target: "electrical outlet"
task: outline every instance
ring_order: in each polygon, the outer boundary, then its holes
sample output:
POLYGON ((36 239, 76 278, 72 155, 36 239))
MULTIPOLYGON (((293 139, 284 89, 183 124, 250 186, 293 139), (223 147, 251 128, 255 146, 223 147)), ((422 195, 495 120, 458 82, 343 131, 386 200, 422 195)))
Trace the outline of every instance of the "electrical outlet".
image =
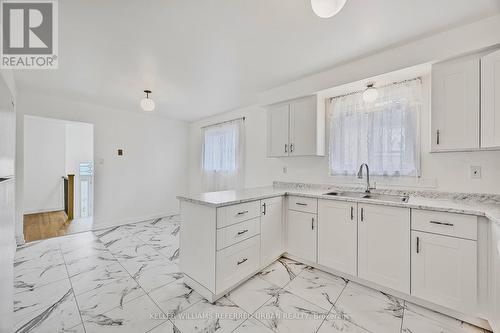
POLYGON ((284 175, 285 174, 287 173, 287 166, 283 166, 282 170, 284 175))
POLYGON ((481 166, 471 166, 470 169, 470 177, 473 179, 480 179, 481 177, 481 166))

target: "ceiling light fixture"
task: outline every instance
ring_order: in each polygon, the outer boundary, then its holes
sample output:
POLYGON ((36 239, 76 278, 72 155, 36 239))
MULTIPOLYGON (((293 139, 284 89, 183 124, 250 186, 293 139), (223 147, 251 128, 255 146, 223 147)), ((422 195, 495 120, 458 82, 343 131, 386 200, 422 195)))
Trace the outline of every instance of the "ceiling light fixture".
POLYGON ((378 97, 379 94, 377 89, 374 87, 374 83, 369 83, 368 82, 367 87, 363 93, 363 100, 366 102, 371 103, 375 101, 378 97))
POLYGON ((155 109, 155 105, 154 101, 150 98, 149 99, 149 94, 153 93, 150 91, 152 90, 144 90, 144 93, 146 93, 146 97, 141 100, 140 103, 141 108, 145 111, 149 112, 154 110, 155 109))
POLYGON ((312 9, 317 16, 321 18, 329 18, 334 16, 339 13, 346 4, 347 0, 311 0, 312 9))

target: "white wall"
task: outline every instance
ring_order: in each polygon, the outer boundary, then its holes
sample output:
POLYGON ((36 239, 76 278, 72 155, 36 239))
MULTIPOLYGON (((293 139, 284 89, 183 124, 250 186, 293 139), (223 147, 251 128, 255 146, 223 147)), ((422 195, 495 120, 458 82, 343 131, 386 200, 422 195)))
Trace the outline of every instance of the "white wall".
POLYGON ((75 174, 74 197, 74 218, 79 218, 81 214, 81 204, 79 166, 81 162, 94 162, 93 125, 80 122, 65 122, 65 137, 66 141, 65 148, 65 174, 75 174))
POLYGON ((46 118, 25 116, 24 121, 24 214, 62 210, 64 209, 63 186, 63 182, 62 178, 65 174, 66 131, 64 122, 46 118))
MULTIPOLYGON (((260 99, 262 103, 268 104, 321 91, 336 86, 417 65, 440 60, 500 43, 500 16, 496 16, 467 26, 461 27, 364 58, 340 66, 262 93, 260 99)), ((328 176, 328 157, 266 158, 266 109, 258 104, 204 119, 191 124, 190 141, 190 192, 201 192, 201 146, 200 127, 213 123, 244 116, 246 117, 246 172, 245 187, 269 185, 275 180, 320 183, 360 183, 353 177, 349 179, 328 176), (283 174, 283 167, 287 167, 287 173, 283 174)), ((482 152, 430 154, 430 77, 424 77, 424 106, 421 116, 422 179, 385 183, 379 180, 379 187, 399 185, 403 187, 412 186, 430 188, 445 191, 494 193, 500 193, 500 174, 497 169, 500 164, 500 152, 482 152), (482 166, 482 179, 470 179, 469 172, 471 164, 482 166)))
MULTIPOLYGON (((188 138, 189 128, 187 123, 170 119, 152 114, 123 110, 119 110, 57 97, 19 92, 18 98, 18 113, 23 114, 90 123, 94 125, 95 180, 94 185, 94 223, 96 227, 115 225, 171 214, 178 213, 178 203, 175 196, 187 191, 188 147, 188 138), (117 153, 118 148, 124 149, 124 156, 118 158, 117 153)), ((23 128, 22 121, 18 116, 17 153, 23 154, 22 132, 23 128)), ((22 181, 23 177, 18 175, 18 181, 22 181)), ((18 164, 16 171, 23 168, 18 164)), ((18 216, 17 224, 22 223, 18 216)))

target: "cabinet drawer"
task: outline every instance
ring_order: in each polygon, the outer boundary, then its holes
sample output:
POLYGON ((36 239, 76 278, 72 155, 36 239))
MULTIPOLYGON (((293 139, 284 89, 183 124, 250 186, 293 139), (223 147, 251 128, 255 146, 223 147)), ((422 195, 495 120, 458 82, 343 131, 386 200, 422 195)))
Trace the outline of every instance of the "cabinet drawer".
POLYGON ((255 218, 250 220, 219 229, 218 228, 217 235, 217 250, 220 250, 234 244, 238 242, 252 237, 260 233, 260 218, 255 218))
POLYGON ((234 205, 222 207, 217 209, 217 228, 220 228, 234 224, 251 219, 255 218, 260 216, 260 201, 253 201, 250 202, 234 205))
POLYGON ((317 214, 317 199, 311 198, 292 196, 291 195, 288 199, 288 209, 304 212, 317 214))
POLYGON ((468 239, 477 240, 477 217, 472 215, 468 215, 433 211, 412 209, 412 229, 427 232, 468 239))
POLYGON ((243 279, 257 271, 259 267, 260 249, 260 236, 256 236, 219 251, 217 254, 216 289, 216 293, 220 293, 237 284, 243 279))

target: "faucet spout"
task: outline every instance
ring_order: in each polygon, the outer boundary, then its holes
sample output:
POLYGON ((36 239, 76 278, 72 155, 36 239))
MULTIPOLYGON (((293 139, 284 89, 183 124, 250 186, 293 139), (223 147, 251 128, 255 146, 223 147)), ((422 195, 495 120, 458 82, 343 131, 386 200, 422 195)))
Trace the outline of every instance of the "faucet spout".
POLYGON ((357 175, 358 179, 362 179, 363 177, 363 167, 366 167, 366 186, 365 193, 370 193, 370 177, 369 168, 367 164, 366 163, 362 163, 360 167, 357 175))

